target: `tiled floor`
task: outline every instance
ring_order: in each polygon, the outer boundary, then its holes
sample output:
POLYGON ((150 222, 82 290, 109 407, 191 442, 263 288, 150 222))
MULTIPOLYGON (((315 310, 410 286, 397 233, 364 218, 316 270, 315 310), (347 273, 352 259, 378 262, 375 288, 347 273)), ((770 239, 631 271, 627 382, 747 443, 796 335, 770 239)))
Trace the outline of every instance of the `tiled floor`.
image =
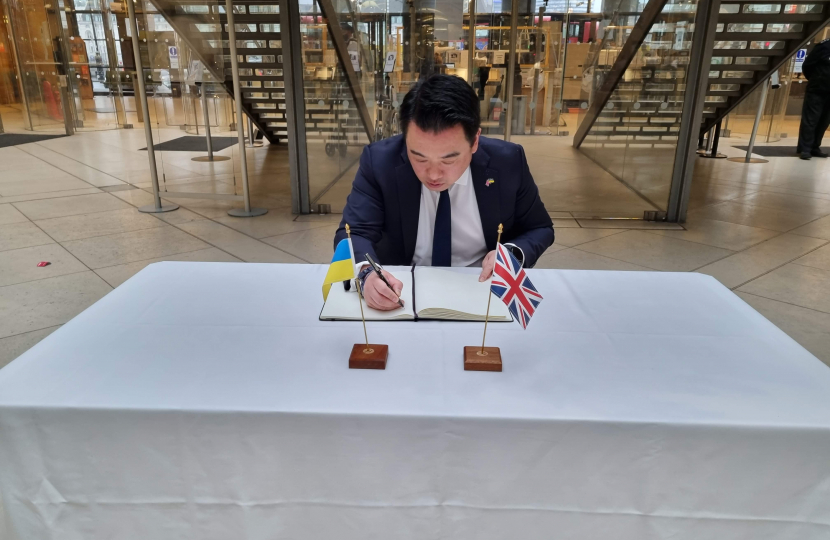
MULTIPOLYGON (((268 215, 250 219, 231 218, 226 212, 241 203, 166 196, 183 207, 167 214, 140 214, 135 207, 151 203, 149 171, 141 129, 88 133, 0 150, 0 367, 7 363, 147 265, 158 260, 302 262, 327 263, 338 215, 292 216, 284 147, 267 147, 248 150, 253 204, 270 209, 268 215), (39 261, 50 261, 50 266, 36 267, 39 261)), ((717 160, 698 160, 688 221, 684 227, 638 221, 585 219, 593 215, 638 215, 650 205, 571 147, 569 139, 557 137, 522 137, 531 167, 556 227, 557 242, 541 258, 537 267, 624 270, 696 271, 713 275, 824 361, 830 363, 830 162, 824 160, 801 161, 794 158, 774 158, 765 165, 747 165, 717 160)), ((214 164, 191 162, 192 154, 166 152, 158 156, 163 185, 170 191, 239 193, 238 156, 234 147, 219 153, 235 159, 214 164)), ((342 180, 330 186, 327 196, 333 207, 341 206, 353 173, 347 171, 342 180)), ((161 130, 156 137, 164 141, 182 135, 178 130, 161 130)), ((723 139, 720 150, 730 155, 741 155, 723 139)), ((682 309, 668 299, 666 309, 682 309)), ((345 168, 343 160, 331 169, 345 168)))

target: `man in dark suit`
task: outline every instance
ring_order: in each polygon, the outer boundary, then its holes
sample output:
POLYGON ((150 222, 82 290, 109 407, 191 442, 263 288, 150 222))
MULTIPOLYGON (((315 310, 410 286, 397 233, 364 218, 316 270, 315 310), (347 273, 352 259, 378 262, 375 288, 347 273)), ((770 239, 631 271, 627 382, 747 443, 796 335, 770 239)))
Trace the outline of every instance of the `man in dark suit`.
POLYGON ((820 148, 824 134, 830 124, 830 39, 825 39, 814 47, 807 56, 802 66, 802 72, 808 80, 804 97, 797 150, 802 160, 809 160, 813 157, 827 158, 828 154, 823 152, 820 148))
MULTIPOLYGON (((345 224, 349 224, 357 262, 364 261, 366 252, 385 265, 482 266, 480 281, 488 280, 493 272, 498 225, 503 223, 502 241, 525 267, 531 267, 554 240, 553 224, 540 198, 521 146, 498 140, 481 137, 479 101, 473 89, 459 77, 436 75, 418 83, 407 93, 400 108, 401 135, 374 143, 365 147, 334 243, 346 237, 345 224)), ((397 308, 402 283, 385 271, 395 291, 390 290, 371 270, 371 266, 358 264, 368 306, 387 311, 397 308)))

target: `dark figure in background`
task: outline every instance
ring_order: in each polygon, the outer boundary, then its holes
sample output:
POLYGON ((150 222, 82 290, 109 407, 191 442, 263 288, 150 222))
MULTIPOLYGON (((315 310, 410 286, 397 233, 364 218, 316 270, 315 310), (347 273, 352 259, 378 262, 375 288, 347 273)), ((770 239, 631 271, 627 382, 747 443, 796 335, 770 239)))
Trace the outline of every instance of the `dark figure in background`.
POLYGON ((807 55, 802 67, 803 73, 808 80, 804 99, 797 151, 800 153, 800 158, 807 161, 813 156, 827 159, 828 155, 820 150, 822 139, 825 132, 830 125, 830 39, 825 39, 814 47, 812 51, 807 55))
POLYGON ((485 99, 485 90, 486 84, 489 78, 491 68, 485 65, 479 67, 479 76, 478 97, 481 102, 485 99))

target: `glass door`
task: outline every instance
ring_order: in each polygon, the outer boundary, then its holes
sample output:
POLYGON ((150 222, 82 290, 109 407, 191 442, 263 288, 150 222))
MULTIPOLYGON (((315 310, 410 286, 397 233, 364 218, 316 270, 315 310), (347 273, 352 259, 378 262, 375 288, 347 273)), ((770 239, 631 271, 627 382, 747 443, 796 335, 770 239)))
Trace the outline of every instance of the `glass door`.
POLYGON ((61 27, 57 29, 66 43, 65 56, 73 101, 72 105, 75 115, 75 128, 80 129, 114 129, 127 123, 122 95, 122 80, 123 62, 116 15, 112 13, 109 3, 98 0, 57 0, 63 3, 63 10, 61 14, 61 27))
POLYGON ((6 11, 10 36, 16 47, 16 58, 23 103, 25 104, 21 127, 27 129, 59 133, 65 132, 64 113, 66 109, 70 118, 74 117, 70 101, 61 90, 61 75, 65 75, 64 49, 60 31, 60 16, 57 6, 38 0, 27 2, 20 0, 7 0, 6 11))
POLYGON ((0 47, 0 69, 4 69, 13 60, 17 68, 19 101, 18 124, 22 129, 52 132, 64 132, 77 129, 113 129, 127 124, 122 94, 123 86, 123 58, 115 10, 121 11, 120 3, 109 4, 101 0, 5 0, 6 40, 0 47))
POLYGON ((28 118, 25 109, 16 62, 16 52, 14 46, 15 41, 11 34, 11 30, 6 12, 6 6, 3 1, 0 11, 4 16, 4 20, 0 27, 0 132, 12 132, 26 129, 28 118))

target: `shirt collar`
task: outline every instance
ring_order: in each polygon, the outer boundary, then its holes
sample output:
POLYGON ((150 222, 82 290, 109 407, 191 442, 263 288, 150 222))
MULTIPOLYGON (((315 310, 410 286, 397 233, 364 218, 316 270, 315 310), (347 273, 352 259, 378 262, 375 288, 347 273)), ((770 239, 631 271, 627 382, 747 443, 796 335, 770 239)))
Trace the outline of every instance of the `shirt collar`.
POLYGON ((452 185, 458 185, 465 186, 469 183, 471 176, 471 169, 469 165, 457 181, 452 185))

